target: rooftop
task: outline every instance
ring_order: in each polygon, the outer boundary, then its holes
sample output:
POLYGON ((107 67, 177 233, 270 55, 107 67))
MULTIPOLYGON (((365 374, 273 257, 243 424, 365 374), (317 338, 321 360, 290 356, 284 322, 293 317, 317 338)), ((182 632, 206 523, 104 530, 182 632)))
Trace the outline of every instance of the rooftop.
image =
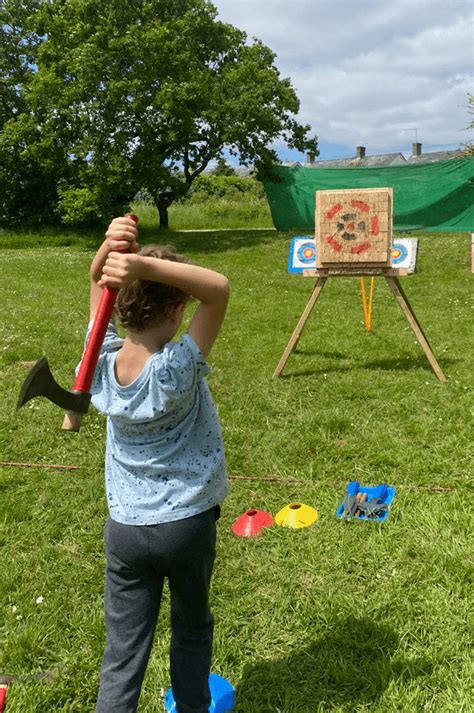
POLYGON ((345 158, 317 161, 313 163, 307 163, 306 166, 312 168, 342 168, 365 167, 377 167, 397 165, 404 163, 406 160, 402 153, 389 153, 387 154, 379 154, 361 157, 357 156, 345 158))
MULTIPOLYGON (((315 160, 314 154, 308 153, 306 163, 303 165, 308 168, 328 168, 381 167, 402 165, 406 163, 411 164, 421 164, 452 159, 463 154, 460 150, 445 151, 422 153, 422 144, 417 142, 412 145, 412 154, 407 160, 401 152, 388 153, 384 154, 366 155, 366 147, 360 145, 356 149, 356 155, 351 157, 327 160, 315 160)), ((294 165, 302 165, 298 163, 294 165)))
POLYGON ((414 164, 429 163, 439 161, 449 160, 457 157, 462 154, 462 150, 455 150, 453 151, 449 151, 431 152, 418 155, 412 155, 408 158, 406 162, 410 164, 414 164))

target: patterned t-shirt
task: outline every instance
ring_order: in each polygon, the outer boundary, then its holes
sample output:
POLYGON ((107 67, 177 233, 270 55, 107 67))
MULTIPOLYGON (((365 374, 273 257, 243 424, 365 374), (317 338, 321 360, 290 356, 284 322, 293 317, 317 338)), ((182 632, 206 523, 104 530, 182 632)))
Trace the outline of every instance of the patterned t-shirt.
POLYGON ((108 506, 111 518, 123 524, 147 525, 173 521, 193 516, 211 508, 222 501, 228 490, 225 455, 218 416, 205 377, 211 372, 203 356, 190 334, 185 334, 178 342, 165 344, 162 350, 153 354, 147 361, 138 377, 130 385, 120 386, 115 377, 115 358, 124 341, 119 337, 112 321, 107 330, 91 388, 92 404, 107 416, 107 435, 105 477, 108 506))

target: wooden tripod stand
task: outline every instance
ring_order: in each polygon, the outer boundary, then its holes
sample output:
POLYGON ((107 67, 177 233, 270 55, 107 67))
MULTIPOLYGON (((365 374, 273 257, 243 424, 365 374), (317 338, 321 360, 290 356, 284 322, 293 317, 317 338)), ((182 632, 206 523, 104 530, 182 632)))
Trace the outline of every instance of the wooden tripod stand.
POLYGON ((305 277, 317 276, 316 282, 309 300, 273 374, 274 379, 280 376, 291 353, 295 349, 306 322, 318 299, 329 277, 379 275, 384 277, 424 352, 434 372, 440 381, 445 382, 446 378, 442 371, 417 318, 400 284, 398 277, 407 274, 407 270, 381 267, 373 268, 365 267, 359 270, 355 269, 347 271, 347 267, 343 269, 319 268, 315 270, 306 270, 302 272, 305 277))

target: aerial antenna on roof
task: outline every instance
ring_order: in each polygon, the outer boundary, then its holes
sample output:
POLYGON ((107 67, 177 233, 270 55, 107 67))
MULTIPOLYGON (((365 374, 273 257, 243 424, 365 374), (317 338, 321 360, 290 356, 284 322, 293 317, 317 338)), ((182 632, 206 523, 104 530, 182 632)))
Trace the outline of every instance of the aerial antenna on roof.
POLYGON ((415 143, 418 143, 417 134, 417 127, 409 127, 403 130, 411 131, 414 131, 415 133, 415 143))

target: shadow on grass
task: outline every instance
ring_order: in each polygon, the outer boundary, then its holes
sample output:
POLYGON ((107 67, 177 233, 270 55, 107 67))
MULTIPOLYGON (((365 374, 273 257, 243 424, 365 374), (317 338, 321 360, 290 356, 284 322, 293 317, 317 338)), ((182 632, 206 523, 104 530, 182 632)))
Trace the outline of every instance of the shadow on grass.
POLYGON ((268 713, 278 710, 305 713, 315 713, 319 704, 322 710, 338 709, 353 712, 357 706, 375 704, 394 678, 407 682, 418 677, 431 674, 434 665, 426 658, 410 660, 394 656, 399 643, 398 634, 387 625, 361 618, 350 617, 334 624, 333 629, 308 647, 296 650, 288 657, 249 664, 244 670, 242 679, 236 688, 236 711, 268 713))
MULTIPOLYGON (((427 358, 422 355, 415 357, 393 358, 383 358, 375 360, 364 360, 347 362, 351 355, 335 355, 331 357, 331 353, 304 351, 306 352, 302 352, 297 351, 293 354, 302 355, 322 356, 330 358, 341 358, 346 360, 345 364, 339 365, 330 365, 302 371, 295 371, 282 374, 280 378, 287 379, 331 373, 341 373, 359 369, 367 370, 398 371, 402 371, 407 372, 421 369, 432 374, 433 372, 427 358)), ((437 360, 443 372, 447 366, 451 366, 460 362, 462 360, 445 357, 437 360)))
POLYGON ((179 251, 184 252, 213 253, 238 250, 244 248, 254 247, 258 245, 274 243, 277 239, 282 239, 282 235, 273 229, 263 230, 248 230, 244 229, 200 231, 193 232, 181 231, 161 231, 145 228, 140 234, 140 242, 145 243, 156 242, 162 244, 171 244, 179 251))
POLYGON ((312 356, 318 356, 329 359, 347 359, 352 356, 349 354, 345 354, 341 352, 337 351, 324 351, 312 350, 296 348, 292 353, 295 355, 312 356))
MULTIPOLYGON (((183 252, 215 253, 251 247, 264 244, 270 244, 288 237, 272 229, 248 230, 244 229, 199 231, 194 232, 166 230, 161 230, 145 225, 139 231, 139 241, 142 245, 152 243, 173 245, 178 251, 183 252)), ((75 247, 93 251, 97 250, 103 239, 103 233, 100 229, 81 232, 55 228, 48 229, 44 228, 36 231, 34 229, 15 232, 0 231, 0 249, 18 249, 42 247, 75 247)))

